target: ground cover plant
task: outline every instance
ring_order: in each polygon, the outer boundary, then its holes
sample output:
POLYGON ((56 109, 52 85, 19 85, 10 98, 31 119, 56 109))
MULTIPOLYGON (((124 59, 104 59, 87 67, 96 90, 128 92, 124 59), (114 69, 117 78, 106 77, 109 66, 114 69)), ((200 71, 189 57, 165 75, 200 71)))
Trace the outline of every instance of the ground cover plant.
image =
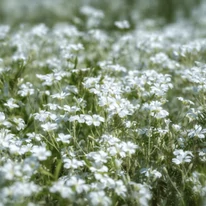
MULTIPOLYGON (((4 1, 1 14, 5 21, 0 27, 0 206, 15 205, 27 206, 44 205, 63 206, 67 205, 116 206, 120 205, 135 206, 159 205, 202 206, 206 205, 206 144, 205 140, 206 126, 206 20, 204 16, 206 3, 192 12, 190 20, 181 18, 176 23, 167 24, 161 19, 146 19, 132 10, 130 18, 125 15, 107 16, 107 10, 98 8, 98 3, 89 1, 85 5, 76 0, 78 5, 71 9, 71 18, 66 19, 68 8, 63 0, 56 3, 47 0, 42 3, 34 0, 32 6, 24 1, 4 1), (21 10, 26 8, 30 11, 26 18, 30 20, 23 22, 21 10), (39 22, 40 17, 44 19, 47 11, 53 17, 44 23, 39 22), (8 12, 15 6, 14 20, 8 18, 8 12), (41 15, 36 14, 38 8, 41 15)), ((111 6, 115 7, 118 2, 114 1, 111 6)))

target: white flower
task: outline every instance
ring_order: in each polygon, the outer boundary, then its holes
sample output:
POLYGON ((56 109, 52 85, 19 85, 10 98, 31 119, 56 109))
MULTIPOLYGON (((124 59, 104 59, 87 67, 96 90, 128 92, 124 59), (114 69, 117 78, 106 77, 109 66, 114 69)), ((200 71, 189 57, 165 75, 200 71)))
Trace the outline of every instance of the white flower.
POLYGON ((87 157, 87 158, 94 161, 94 162, 101 163, 106 163, 108 158, 108 154, 106 152, 99 150, 101 151, 95 152, 91 152, 85 156, 87 157))
POLYGON ((88 115, 84 115, 83 117, 87 125, 92 125, 93 121, 92 116, 88 115))
POLYGON ((51 110, 57 111, 55 110, 60 109, 62 108, 57 104, 56 104, 49 103, 43 106, 48 107, 49 107, 50 111, 51 110))
POLYGON ((162 110, 159 111, 154 113, 151 113, 151 115, 158 119, 162 119, 167 117, 169 114, 167 111, 162 109, 162 110))
POLYGON ((78 122, 81 123, 85 123, 85 120, 86 122, 85 116, 89 117, 89 115, 80 114, 79 117, 78 122))
POLYGON ((199 157, 202 162, 206 162, 206 151, 204 150, 200 151, 199 152, 199 157))
POLYGON ((140 187, 139 196, 140 194, 139 202, 141 206, 147 206, 149 205, 148 202, 152 197, 152 195, 150 191, 148 186, 147 185, 143 185, 139 184, 137 185, 140 187))
POLYGON ((6 106, 10 108, 11 109, 20 107, 16 104, 15 105, 15 100, 13 98, 9 98, 11 99, 7 100, 7 103, 3 104, 6 106))
POLYGON ((126 20, 122 20, 124 21, 117 21, 114 23, 116 27, 118 27, 120 29, 129 29, 130 27, 130 25, 128 21, 126 20))
POLYGON ((178 97, 176 98, 184 104, 187 105, 195 105, 194 102, 193 102, 189 100, 187 100, 182 97, 178 97))
POLYGON ((30 82, 26 82, 26 83, 21 85, 20 88, 20 90, 18 92, 19 95, 23 97, 30 96, 28 95, 33 95, 35 90, 34 91, 33 86, 30 82))
POLYGON ((41 125, 41 127, 42 127, 44 131, 49 132, 57 129, 58 127, 59 126, 55 123, 48 122, 46 123, 41 125))
POLYGON ((115 95, 109 96, 107 93, 107 92, 111 92, 110 89, 112 88, 105 88, 109 90, 109 91, 103 93, 106 93, 102 95, 99 95, 99 100, 98 104, 102 107, 103 106, 105 106, 110 114, 111 115, 117 114, 122 118, 128 115, 129 115, 133 114, 134 110, 135 107, 126 99, 123 98, 119 95, 115 95), (106 96, 104 95, 106 94, 106 96))
POLYGON ((86 163, 82 160, 78 160, 74 158, 72 159, 65 158, 63 161, 64 161, 64 168, 68 169, 73 168, 71 169, 76 169, 80 167, 83 167, 85 164, 86 163))
POLYGON ((84 50, 84 48, 82 44, 78 43, 79 44, 69 44, 66 48, 66 50, 70 52, 71 51, 77 51, 84 50))
POLYGON ((163 177, 162 176, 162 175, 159 171, 155 170, 157 169, 153 170, 150 168, 146 169, 143 169, 141 173, 145 173, 145 176, 148 177, 153 177, 155 179, 163 177))
POLYGON ((181 126, 176 124, 172 124, 172 128, 176 131, 179 132, 181 130, 181 126))
POLYGON ((5 120, 5 114, 2 112, 0 112, 0 124, 4 122, 5 120))
POLYGON ((39 158, 37 159, 41 161, 46 160, 50 155, 51 157, 51 151, 45 150, 47 149, 43 146, 33 146, 31 151, 33 156, 39 158))
POLYGON ((48 111, 42 110, 40 110, 39 113, 34 113, 33 115, 35 120, 37 120, 41 122, 45 122, 47 120, 56 120, 57 119, 57 115, 48 111))
POLYGON ((39 134, 37 134, 33 132, 31 133, 27 133, 26 136, 27 136, 31 139, 36 139, 38 141, 42 140, 41 139, 41 135, 39 134))
POLYGON ((95 114, 91 116, 92 115, 81 114, 79 115, 75 115, 70 117, 69 120, 70 122, 77 121, 80 123, 85 123, 90 126, 90 125, 99 126, 100 126, 101 122, 104 122, 104 118, 100 116, 95 114))
MULTIPOLYGON (((108 189, 113 188, 114 190, 115 186, 115 180, 114 180, 108 176, 108 174, 103 173, 105 174, 99 173, 94 173, 95 179, 101 182, 102 189, 108 187, 106 188, 110 188, 108 189)), ((95 189, 99 189, 98 187, 95 189)))
POLYGON ((80 12, 85 15, 89 17, 94 17, 92 18, 100 19, 104 17, 104 13, 100 10, 97 9, 90 6, 86 6, 86 5, 82 7, 81 6, 80 12))
POLYGON ((66 181, 66 185, 71 187, 71 186, 75 188, 74 190, 79 194, 83 192, 84 191, 86 191, 86 193, 89 189, 89 185, 85 184, 85 181, 82 179, 78 178, 74 176, 73 176, 68 180, 66 181))
POLYGON ((71 140, 72 136, 68 134, 66 135, 62 133, 58 134, 57 142, 58 141, 60 141, 64 143, 68 143, 69 145, 70 141, 70 138, 71 140))
POLYGON ((70 113, 71 111, 71 113, 74 112, 80 111, 80 108, 75 106, 70 107, 69 105, 64 105, 63 110, 70 113))
POLYGON ((7 35, 10 29, 10 26, 6 25, 1 25, 0 28, 0 40, 4 39, 7 35))
POLYGON ((100 126, 101 122, 104 122, 104 118, 98 115, 95 114, 92 116, 93 120, 93 125, 96 126, 100 126))
POLYGON ((115 145, 120 143, 120 139, 117 138, 112 136, 113 135, 104 135, 106 134, 102 135, 102 136, 99 142, 105 144, 111 145, 115 145))
POLYGON ((98 173, 103 173, 108 172, 108 167, 102 164, 102 163, 95 162, 91 164, 93 165, 90 167, 91 172, 98 173))
POLYGON ((183 151, 182 149, 178 149, 173 152, 173 153, 176 157, 177 158, 173 158, 172 161, 173 162, 178 165, 186 162, 191 162, 191 160, 193 156, 192 152, 190 151, 183 151))
POLYGON ((145 185, 133 182, 130 182, 130 185, 133 186, 132 197, 133 198, 139 202, 139 205, 144 206, 148 206, 149 204, 149 200, 151 200, 152 196, 151 191, 150 193, 149 186, 147 185, 145 185))
POLYGON ((69 75, 67 72, 60 71, 56 71, 56 72, 44 75, 40 74, 36 74, 37 78, 38 78, 43 81, 42 85, 52 86, 52 85, 57 83, 62 80, 62 78, 69 75))
POLYGON ((10 148, 10 145, 12 141, 15 137, 15 135, 10 133, 10 131, 6 129, 1 129, 0 132, 0 147, 3 148, 1 147, 6 148, 10 148))
POLYGON ((53 183, 53 185, 49 188, 51 189, 49 189, 51 193, 55 193, 59 192, 62 198, 66 198, 71 199, 73 198, 74 193, 71 188, 65 185, 65 181, 63 180, 58 180, 57 182, 53 183))
POLYGON ((22 176, 21 165, 11 161, 7 161, 7 163, 5 163, 1 168, 0 166, 0 171, 3 172, 4 176, 4 178, 8 180, 12 180, 16 178, 14 177, 20 177, 22 176))
POLYGON ((150 104, 146 103, 144 103, 143 108, 143 110, 149 110, 151 115, 152 116, 153 116, 158 119, 162 119, 168 116, 170 114, 167 111, 162 108, 162 103, 158 101, 151 101, 151 103, 150 104))
POLYGON ((23 130, 26 126, 24 120, 21 118, 17 118, 15 117, 14 116, 13 121, 16 125, 16 128, 18 131, 23 130))
POLYGON ((189 108, 191 109, 187 112, 186 116, 189 120, 189 122, 191 122, 198 119, 198 114, 199 116, 200 112, 198 109, 194 108, 189 108))
POLYGON ((196 125, 195 124, 194 129, 189 130, 188 136, 191 138, 192 137, 197 137, 201 139, 205 138, 206 129, 201 129, 203 128, 199 125, 196 125))
POLYGON ((103 191, 93 191, 95 192, 90 192, 88 196, 89 200, 91 204, 91 206, 110 206, 111 204, 112 203, 110 198, 106 196, 105 192, 103 191))
POLYGON ((126 195, 127 190, 125 185, 124 185, 122 180, 118 180, 115 182, 114 189, 114 190, 117 195, 125 197, 126 195))
POLYGON ((61 100, 65 99, 69 94, 70 96, 70 93, 60 92, 62 93, 59 93, 51 95, 52 98, 56 99, 61 100))
POLYGON ((55 78, 55 76, 52 72, 51 74, 44 75, 38 74, 36 74, 37 78, 38 78, 43 81, 45 81, 41 84, 44 85, 50 86, 53 85, 55 83, 56 83, 61 80, 61 78, 59 79, 60 78, 55 78))
MULTIPOLYGON (((71 122, 78 121, 79 123, 80 119, 79 115, 73 115, 75 116, 70 116, 69 121, 71 122)), ((82 119, 83 121, 84 123, 84 119, 82 119)))
POLYGON ((135 152, 138 147, 138 146, 133 143, 129 141, 127 142, 122 142, 121 145, 122 150, 126 153, 130 154, 130 155, 135 153, 135 152))
POLYGON ((82 83, 85 88, 88 89, 95 87, 95 85, 98 85, 100 78, 101 77, 90 77, 88 78, 89 77, 85 78, 83 83, 82 83))
POLYGON ((31 31, 31 34, 35 36, 41 37, 45 37, 48 31, 48 29, 43 23, 41 24, 40 24, 36 26, 33 27, 31 31))
POLYGON ((118 142, 113 144, 107 148, 107 152, 112 156, 116 156, 118 154, 123 158, 127 156, 127 155, 131 156, 130 155, 135 153, 135 152, 138 147, 138 146, 134 144, 131 142, 125 142, 121 141, 123 142, 118 142))
POLYGON ((5 196, 12 197, 16 199, 18 202, 18 199, 21 199, 27 197, 32 196, 32 194, 37 193, 42 189, 37 185, 32 182, 16 182, 11 185, 12 186, 4 187, 3 190, 0 192, 4 193, 5 196))

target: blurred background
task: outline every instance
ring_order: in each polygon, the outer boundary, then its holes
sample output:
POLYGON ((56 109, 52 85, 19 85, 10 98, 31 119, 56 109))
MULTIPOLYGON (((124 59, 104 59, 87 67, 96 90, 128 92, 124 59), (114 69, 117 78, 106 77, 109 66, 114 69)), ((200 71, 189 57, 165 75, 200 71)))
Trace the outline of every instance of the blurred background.
POLYGON ((49 26, 53 26, 56 22, 63 21, 83 25, 84 18, 80 12, 80 8, 83 6, 90 6, 103 11, 104 13, 104 21, 102 27, 105 27, 109 29, 112 27, 112 22, 125 19, 129 21, 134 26, 139 20, 146 19, 151 19, 160 20, 165 24, 174 22, 180 19, 191 19, 198 18, 200 19, 205 18, 205 0, 111 0, 102 0, 104 1, 96 0, 0 0, 0 24, 9 24, 13 26, 22 23, 29 23, 33 24, 40 23, 44 23, 49 26))

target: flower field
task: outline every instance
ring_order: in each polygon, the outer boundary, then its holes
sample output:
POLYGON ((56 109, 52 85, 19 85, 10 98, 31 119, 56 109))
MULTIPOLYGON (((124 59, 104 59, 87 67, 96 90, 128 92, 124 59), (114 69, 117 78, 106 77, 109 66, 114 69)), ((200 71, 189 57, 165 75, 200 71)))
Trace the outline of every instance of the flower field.
POLYGON ((31 5, 10 0, 10 4, 4 2, 4 23, 0 24, 0 206, 87 206, 206 206, 206 50, 206 19, 204 15, 206 4, 194 10, 190 20, 181 18, 174 23, 166 24, 160 19, 146 19, 134 14, 132 19, 116 19, 107 15, 107 11, 88 4, 80 4, 72 10, 72 7, 57 6, 63 0, 53 4, 47 0, 39 8, 35 2, 31 5), (39 22, 35 16, 38 9, 42 19, 48 10, 57 20, 52 24, 52 19, 48 18, 48 22, 39 22), (77 14, 69 20, 65 19, 68 7, 77 14), (27 21, 23 22, 21 10, 27 8, 27 21), (15 6, 14 18, 8 18, 8 14, 15 6))

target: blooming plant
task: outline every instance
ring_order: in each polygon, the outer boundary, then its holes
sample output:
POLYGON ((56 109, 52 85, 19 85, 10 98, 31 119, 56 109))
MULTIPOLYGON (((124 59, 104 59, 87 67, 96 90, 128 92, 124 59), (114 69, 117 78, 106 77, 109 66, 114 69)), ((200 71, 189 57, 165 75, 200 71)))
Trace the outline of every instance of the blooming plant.
MULTIPOLYGON (((107 9, 98 7, 97 1, 75 1, 78 6, 73 8, 70 1, 61 0, 56 3, 48 0, 25 1, 1 0, 6 11, 0 13, 7 20, 7 15, 11 16, 5 24, 0 24, 0 206, 15 205, 30 206, 39 205, 68 206, 72 205, 105 206, 125 205, 132 206, 179 205, 184 206, 191 205, 202 206, 206 204, 206 144, 205 140, 206 126, 206 40, 204 11, 201 21, 193 25, 199 18, 204 4, 193 15, 193 21, 182 20, 170 25, 163 25, 161 20, 146 20, 132 12, 129 19, 122 11, 122 15, 108 18, 107 9), (38 22, 41 15, 51 18, 53 23, 49 20, 44 23, 38 22), (26 7, 28 22, 23 22, 21 15, 26 7), (73 16, 70 20, 64 21, 70 11, 73 16), (14 13, 8 12, 13 8, 14 13)), ((111 10, 119 6, 118 1, 110 1, 111 10)))

